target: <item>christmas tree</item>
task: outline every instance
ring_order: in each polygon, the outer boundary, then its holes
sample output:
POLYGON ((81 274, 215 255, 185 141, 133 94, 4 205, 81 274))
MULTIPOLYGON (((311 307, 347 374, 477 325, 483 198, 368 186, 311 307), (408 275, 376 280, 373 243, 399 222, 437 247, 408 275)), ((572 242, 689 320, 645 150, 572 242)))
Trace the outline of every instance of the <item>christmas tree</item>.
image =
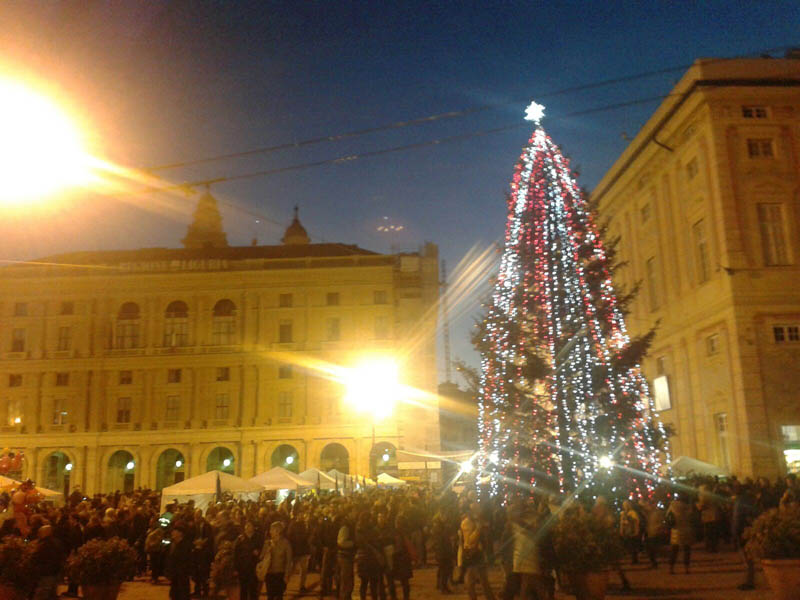
POLYGON ((516 167, 507 201, 508 212, 503 253, 486 316, 479 325, 474 341, 481 353, 481 383, 479 393, 479 465, 482 475, 490 475, 490 492, 507 497, 539 488, 571 493, 608 487, 629 496, 650 495, 657 484, 663 460, 669 461, 667 432, 658 420, 647 385, 639 366, 655 331, 631 340, 625 328, 624 308, 631 295, 619 294, 612 284, 615 244, 604 244, 592 210, 569 168, 569 162, 541 126, 544 107, 532 102, 525 117, 535 122, 535 130, 516 167))

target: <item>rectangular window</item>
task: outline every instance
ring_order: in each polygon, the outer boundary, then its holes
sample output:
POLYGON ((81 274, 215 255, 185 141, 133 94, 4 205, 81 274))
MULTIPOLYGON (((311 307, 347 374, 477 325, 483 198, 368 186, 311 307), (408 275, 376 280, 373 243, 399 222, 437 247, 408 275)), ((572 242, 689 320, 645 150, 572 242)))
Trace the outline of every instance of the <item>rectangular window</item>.
POLYGON ((793 342, 800 341, 800 326, 787 326, 786 328, 788 341, 793 342))
POLYGON ((9 387, 22 387, 22 374, 9 374, 9 387))
POLYGON ((660 300, 658 287, 656 257, 651 257, 646 262, 646 272, 648 291, 650 302, 650 310, 653 311, 658 309, 660 305, 660 300))
POLYGON ((279 322, 279 343, 289 343, 293 341, 292 321, 284 320, 279 322))
POLYGON ((747 144, 748 156, 751 158, 770 158, 774 157, 773 139, 769 138, 747 138, 747 144))
POLYGON ((63 399, 53 399, 53 404, 52 425, 63 425, 67 423, 68 412, 66 409, 66 401, 63 399))
POLYGON ((328 318, 326 321, 326 341, 340 341, 340 318, 328 318))
POLYGON ((69 372, 60 372, 55 374, 55 386, 69 386, 69 372))
POLYGON ((386 290, 374 290, 374 304, 388 304, 388 295, 386 290))
POLYGON ((119 385, 127 385, 132 384, 133 379, 132 370, 119 370, 119 376, 118 381, 119 385))
POLYGON ((216 372, 216 381, 230 381, 230 367, 217 367, 216 372))
POLYGON ((16 328, 12 330, 12 335, 11 352, 21 352, 25 351, 26 330, 21 328, 16 328))
POLYGON ((697 175, 699 170, 697 158, 693 158, 687 163, 686 168, 687 176, 688 180, 692 180, 697 175))
POLYGON ((292 418, 293 412, 293 406, 292 393, 287 391, 279 392, 279 418, 283 420, 288 420, 292 418))
POLYGON ((167 374, 167 383, 180 383, 182 375, 181 369, 168 369, 167 374))
POLYGON ((783 343, 786 339, 784 326, 774 326, 773 331, 774 341, 778 343, 783 343))
POLYGON ((715 426, 717 437, 719 452, 719 464, 724 470, 728 471, 730 468, 730 455, 728 441, 728 430, 727 413, 718 413, 714 415, 715 426))
POLYGON ((800 341, 800 326, 796 325, 777 325, 772 327, 774 341, 777 343, 792 342, 796 342, 800 341))
POLYGON ((70 301, 61 301, 59 313, 61 315, 74 315, 74 302, 70 301))
POLYGON ((759 227, 761 236, 763 256, 766 265, 789 265, 789 257, 783 215, 783 205, 776 203, 758 203, 758 211, 759 227))
POLYGON ((338 306, 340 303, 340 296, 338 292, 328 292, 326 295, 326 305, 331 306, 338 306))
POLYGON ((648 222, 651 217, 651 207, 650 203, 646 203, 641 207, 640 212, 640 217, 643 224, 648 222))
POLYGON ((212 345, 230 345, 234 343, 235 324, 234 317, 214 317, 212 325, 212 345))
POLYGON ((742 106, 742 115, 744 118, 761 119, 766 119, 768 115, 766 107, 762 106, 742 106))
POLYGON ((16 302, 14 306, 14 316, 20 317, 28 315, 28 307, 27 303, 23 302, 16 302))
POLYGON ((293 376, 293 369, 292 365, 280 365, 278 371, 278 377, 281 379, 291 379, 293 376))
POLYGON ((800 442, 800 425, 782 425, 781 430, 783 437, 784 442, 800 442))
POLYGON ((375 318, 374 327, 374 335, 375 339, 382 340, 390 338, 389 319, 387 316, 379 316, 375 318))
POLYGON ((666 356, 659 356, 656 360, 656 371, 658 375, 666 375, 666 356))
POLYGON ((116 326, 115 347, 118 349, 127 349, 139 347, 139 324, 126 321, 119 321, 116 326))
POLYGON ((698 283, 704 283, 710 278, 710 261, 708 241, 706 235, 704 219, 701 219, 693 225, 692 230, 695 254, 696 270, 698 283))
POLYGON ((279 295, 279 307, 284 308, 288 308, 293 306, 293 295, 290 293, 283 293, 279 295))
POLYGON ((180 417, 180 397, 176 395, 170 395, 166 397, 165 417, 165 421, 170 422, 178 421, 180 417))
POLYGON ((671 401, 668 377, 665 375, 661 375, 653 380, 654 404, 654 409, 657 411, 665 411, 671 409, 671 401))
POLYGON ((70 350, 71 346, 71 338, 72 328, 68 326, 60 326, 58 330, 57 347, 57 351, 66 351, 70 350))
POLYGON ((719 334, 714 334, 706 337, 706 352, 708 356, 710 356, 718 354, 720 350, 719 334))
POLYGON ((7 406, 7 424, 12 426, 21 424, 23 415, 22 412, 22 403, 18 400, 9 400, 7 406))
POLYGON ((229 396, 226 393, 216 394, 215 415, 215 420, 224 420, 229 418, 230 406, 229 396))
POLYGON ((188 322, 184 319, 177 319, 174 318, 166 320, 164 332, 164 347, 182 347, 188 345, 188 322))
POLYGON ((117 405, 116 422, 122 424, 131 422, 131 411, 132 399, 129 397, 120 397, 117 401, 117 405))

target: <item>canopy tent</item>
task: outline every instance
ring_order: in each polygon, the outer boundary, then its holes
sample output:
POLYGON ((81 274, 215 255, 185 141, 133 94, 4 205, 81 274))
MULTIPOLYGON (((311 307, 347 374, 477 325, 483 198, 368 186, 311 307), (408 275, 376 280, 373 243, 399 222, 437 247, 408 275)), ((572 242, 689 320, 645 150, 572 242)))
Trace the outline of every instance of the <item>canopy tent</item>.
POLYGON ((334 490, 336 487, 336 482, 334 478, 316 468, 310 468, 298 475, 298 476, 311 484, 315 489, 318 485, 320 490, 334 490))
POLYGON ((162 489, 161 504, 161 512, 163 513, 167 505, 174 500, 184 503, 194 500, 196 508, 204 510, 214 501, 217 494, 228 493, 236 499, 253 500, 258 500, 262 487, 230 474, 218 470, 213 470, 162 489))
POLYGON ((671 471, 674 476, 683 477, 691 475, 716 476, 726 476, 729 474, 723 469, 713 464, 709 463, 687 456, 680 456, 671 462, 671 471))
MULTIPOLYGON (((64 503, 64 494, 50 489, 36 486, 35 489, 43 498, 44 502, 52 502, 55 504, 59 505, 64 503)), ((21 485, 21 482, 4 476, 0 476, 0 490, 9 491, 21 485)))
POLYGON ((260 486, 262 490, 281 490, 285 489, 292 490, 303 490, 313 488, 313 484, 297 475, 281 467, 273 467, 273 468, 250 479, 249 482, 260 486))
POLYGON ((387 473, 382 473, 378 475, 377 480, 378 485, 382 486, 393 487, 400 487, 406 485, 406 482, 400 479, 396 478, 392 476, 387 473))

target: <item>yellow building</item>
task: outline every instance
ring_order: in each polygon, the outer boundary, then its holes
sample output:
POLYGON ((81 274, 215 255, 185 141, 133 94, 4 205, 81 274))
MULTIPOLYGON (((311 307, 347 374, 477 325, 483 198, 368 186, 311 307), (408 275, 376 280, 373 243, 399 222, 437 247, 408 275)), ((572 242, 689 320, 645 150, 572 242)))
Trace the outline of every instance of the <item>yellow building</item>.
POLYGON ((621 235, 620 258, 631 263, 617 278, 628 286, 639 280, 643 284, 627 324, 635 334, 661 322, 644 368, 653 385, 662 420, 676 427, 672 456, 688 455, 741 475, 773 477, 787 470, 800 470, 800 165, 800 61, 796 56, 783 59, 698 60, 686 73, 592 193, 602 217, 610 218, 609 236, 621 235))
MULTIPOLYGON (((386 255, 343 244, 312 243, 296 216, 278 246, 228 247, 215 199, 208 193, 200 201, 182 248, 69 253, 3 269, 0 283, 0 410, 2 445, 26 453, 21 475, 56 489, 79 485, 87 493, 143 486, 159 488, 217 467, 247 478, 277 465, 299 471, 313 466, 364 475, 397 471, 396 450, 438 450, 435 338, 438 285, 437 247, 429 243, 418 253, 386 255), (350 366, 374 357, 397 361, 400 382, 430 393, 428 410, 415 403, 399 402, 391 417, 379 420, 355 411, 346 400, 340 376, 331 373, 331 365, 350 366)), ((372 392, 381 402, 386 392, 381 385, 372 392)))

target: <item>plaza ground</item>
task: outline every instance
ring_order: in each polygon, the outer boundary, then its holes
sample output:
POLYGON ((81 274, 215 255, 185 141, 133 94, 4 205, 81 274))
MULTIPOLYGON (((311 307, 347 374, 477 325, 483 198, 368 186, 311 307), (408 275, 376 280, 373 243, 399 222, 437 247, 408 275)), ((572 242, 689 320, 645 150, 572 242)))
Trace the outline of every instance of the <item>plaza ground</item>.
MULTIPOLYGON (((767 586, 762 573, 757 573, 755 591, 741 591, 736 587, 744 580, 744 566, 738 555, 732 552, 723 552, 713 555, 697 549, 693 554, 692 567, 689 574, 684 574, 681 566, 676 566, 676 575, 670 575, 667 564, 662 562, 657 570, 649 569, 645 564, 633 565, 626 563, 624 567, 633 589, 623 594, 617 574, 611 573, 608 598, 684 600, 710 599, 739 600, 768 600, 773 597, 767 586)), ((469 598, 463 586, 455 586, 453 595, 442 595, 435 590, 435 566, 416 570, 411 583, 411 600, 436 600, 441 599, 456 600, 469 598)), ((124 584, 119 600, 168 600, 168 584, 154 585, 148 582, 136 581, 124 584)), ((503 574, 499 568, 492 568, 491 579, 495 596, 499 600, 503 574)), ((297 599, 298 579, 293 576, 285 596, 287 600, 297 599)), ((313 591, 301 597, 316 599, 316 574, 311 574, 308 579, 313 591)), ((575 597, 559 591, 556 596, 559 600, 575 597)), ((357 587, 352 598, 358 598, 357 587)))

